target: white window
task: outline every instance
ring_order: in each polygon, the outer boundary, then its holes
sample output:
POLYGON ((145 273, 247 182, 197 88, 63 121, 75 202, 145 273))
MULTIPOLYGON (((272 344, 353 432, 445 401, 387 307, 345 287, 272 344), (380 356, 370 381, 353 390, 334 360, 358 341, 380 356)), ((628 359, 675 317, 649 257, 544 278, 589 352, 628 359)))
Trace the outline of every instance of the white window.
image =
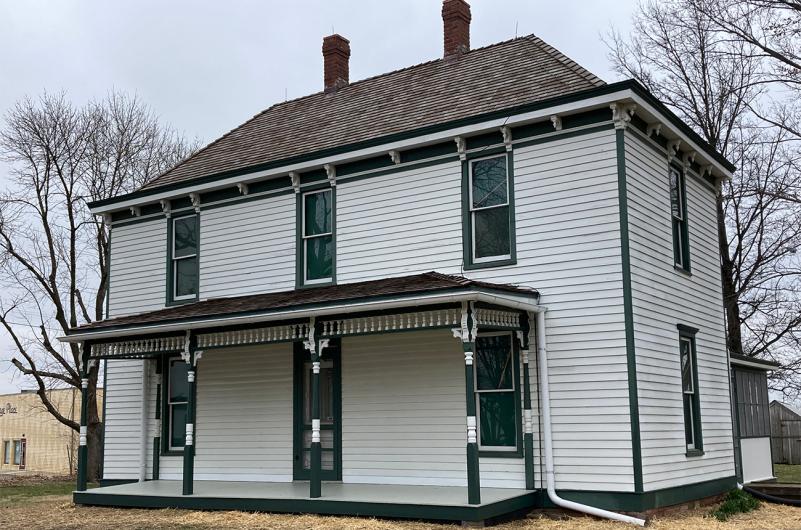
POLYGON ((511 222, 509 194, 509 179, 507 163, 507 155, 503 155, 469 160, 469 201, 469 211, 471 227, 471 250, 473 263, 483 263, 511 259, 512 248, 511 235, 511 222))
POLYGON ((172 300, 176 301, 196 299, 198 292, 198 219, 196 215, 173 218, 171 250, 172 264, 172 300))

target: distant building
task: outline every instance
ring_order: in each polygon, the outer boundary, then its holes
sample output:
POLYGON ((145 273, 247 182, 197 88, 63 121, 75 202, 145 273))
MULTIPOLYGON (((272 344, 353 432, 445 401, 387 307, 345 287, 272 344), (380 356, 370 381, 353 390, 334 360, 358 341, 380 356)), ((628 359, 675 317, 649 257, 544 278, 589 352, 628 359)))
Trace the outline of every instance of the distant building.
POLYGON ((770 404, 771 437, 773 462, 777 464, 801 464, 801 413, 774 399, 770 404))
MULTIPOLYGON (((78 441, 78 433, 61 423, 47 411, 35 391, 28 390, 15 394, 0 395, 0 472, 19 471, 28 471, 48 473, 69 474, 75 472, 78 441)), ((80 416, 81 394, 77 388, 50 390, 50 399, 56 408, 65 416, 77 422, 80 416)), ((102 410, 102 390, 98 389, 98 408, 102 410)))

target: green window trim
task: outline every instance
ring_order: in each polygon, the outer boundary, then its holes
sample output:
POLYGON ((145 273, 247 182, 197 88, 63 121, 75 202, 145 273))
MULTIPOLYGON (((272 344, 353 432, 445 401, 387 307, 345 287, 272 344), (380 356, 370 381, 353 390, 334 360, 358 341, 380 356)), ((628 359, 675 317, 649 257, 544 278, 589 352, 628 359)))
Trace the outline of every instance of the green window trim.
POLYGON ((475 348, 473 377, 479 457, 506 458, 523 458, 522 399, 521 392, 521 371, 518 347, 514 334, 509 332, 481 332, 478 336, 475 348), (507 375, 510 379, 503 390, 497 392, 493 390, 481 387, 487 385, 481 384, 482 376, 479 372, 481 367, 479 342, 485 337, 509 337, 511 367, 507 375), (492 395, 502 397, 508 402, 507 394, 513 400, 512 410, 513 414, 510 420, 514 422, 514 443, 506 445, 483 445, 482 426, 482 406, 486 404, 487 397, 492 395))
MULTIPOLYGON (((161 374, 162 378, 161 387, 163 389, 161 403, 161 411, 160 415, 162 419, 161 426, 161 456, 176 456, 183 455, 184 451, 184 446, 176 446, 172 444, 174 407, 182 405, 185 407, 188 402, 188 394, 184 400, 174 400, 172 395, 171 382, 171 369, 174 364, 182 364, 188 369, 185 361, 179 356, 164 356, 161 360, 162 364, 161 369, 161 374)), ((184 369, 182 370, 184 377, 184 382, 188 386, 184 369)))
POLYGON ((672 164, 669 167, 669 184, 671 215, 671 226, 673 241, 674 266, 677 270, 689 273, 691 269, 690 260, 690 249, 687 212, 686 179, 685 171, 680 167, 672 164))
POLYGON ((678 323, 677 328, 679 332, 679 355, 682 399, 685 433, 685 448, 687 457, 704 455, 698 371, 696 341, 697 329, 678 323))
POLYGON ((314 186, 297 194, 296 212, 296 288, 332 285, 336 283, 336 187, 326 186, 314 186), (310 216, 309 205, 315 206, 315 210, 322 208, 324 213, 327 208, 327 213, 323 215, 310 216), (310 269, 313 264, 317 266, 310 269), (326 255, 320 256, 321 252, 326 255))
POLYGON ((167 251, 166 306, 195 302, 199 299, 199 283, 200 225, 199 213, 194 212, 186 214, 167 218, 167 251), (182 285, 185 292, 178 292, 180 273, 189 276, 189 283, 184 282, 182 285), (179 234, 186 234, 185 241, 178 247, 178 238, 179 234), (191 220, 195 220, 192 226, 191 220))
POLYGON ((516 238, 515 229, 513 153, 502 148, 479 151, 462 161, 462 201, 464 270, 469 270, 506 266, 516 264, 516 238), (498 251, 494 254, 490 253, 488 248, 483 251, 481 241, 477 241, 477 227, 494 226, 509 240, 494 241, 498 251), (506 188, 502 190, 500 182, 491 187, 491 172, 499 166, 490 164, 496 161, 502 161, 505 168, 506 178, 503 182, 506 188), (484 189, 476 188, 476 174, 481 175, 479 181, 489 185, 484 189), (503 225, 497 224, 502 217, 507 222, 503 225))

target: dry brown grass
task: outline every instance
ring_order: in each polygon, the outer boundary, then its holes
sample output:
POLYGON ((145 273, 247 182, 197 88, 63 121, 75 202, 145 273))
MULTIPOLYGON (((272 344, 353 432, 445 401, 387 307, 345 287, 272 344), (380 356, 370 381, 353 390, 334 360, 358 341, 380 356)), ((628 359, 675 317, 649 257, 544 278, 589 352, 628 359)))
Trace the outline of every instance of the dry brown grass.
MULTIPOLYGON (((164 509, 160 510, 120 509, 74 506, 66 495, 34 498, 12 506, 5 506, 0 509, 0 529, 118 529, 122 530, 167 528, 209 530, 213 529, 270 530, 453 530, 459 527, 453 525, 406 521, 379 520, 364 518, 279 515, 235 512, 207 512, 164 509)), ((733 517, 729 522, 720 522, 707 516, 711 508, 707 507, 676 514, 665 515, 650 522, 649 527, 656 530, 801 530, 801 509, 783 506, 764 504, 759 511, 733 517)), ((499 530, 631 530, 632 526, 584 517, 572 517, 565 520, 532 517, 527 519, 508 522, 495 527, 499 530)))

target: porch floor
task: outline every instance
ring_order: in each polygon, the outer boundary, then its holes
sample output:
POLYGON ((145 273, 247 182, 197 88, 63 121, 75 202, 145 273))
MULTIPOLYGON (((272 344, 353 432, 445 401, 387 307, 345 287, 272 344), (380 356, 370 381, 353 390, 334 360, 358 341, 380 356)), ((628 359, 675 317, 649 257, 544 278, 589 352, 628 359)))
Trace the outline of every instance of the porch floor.
POLYGON ((150 508, 172 508, 258 511, 430 519, 475 521, 488 519, 533 507, 537 498, 537 492, 523 489, 481 488, 481 504, 476 505, 467 504, 467 487, 391 485, 323 483, 321 499, 310 499, 308 482, 281 483, 216 481, 194 481, 194 495, 182 496, 182 482, 173 480, 157 480, 102 487, 73 494, 77 504, 150 508))

